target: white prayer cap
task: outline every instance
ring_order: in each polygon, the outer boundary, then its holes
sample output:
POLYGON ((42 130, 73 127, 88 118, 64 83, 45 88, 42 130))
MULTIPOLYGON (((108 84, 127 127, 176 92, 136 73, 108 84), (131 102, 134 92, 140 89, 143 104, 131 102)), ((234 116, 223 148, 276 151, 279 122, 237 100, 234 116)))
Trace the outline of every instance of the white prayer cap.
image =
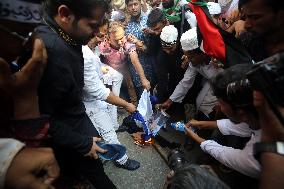
POLYGON ((160 39, 164 42, 170 44, 175 44, 178 37, 178 32, 177 28, 176 28, 172 25, 168 25, 170 26, 165 26, 162 30, 161 34, 160 35, 160 39))
POLYGON ((213 2, 209 2, 208 1, 207 6, 209 10, 210 15, 214 15, 221 14, 221 6, 217 3, 213 2))
POLYGON ((180 37, 180 42, 183 50, 186 51, 193 50, 199 48, 197 34, 197 28, 195 27, 191 29, 182 34, 181 39, 180 37))

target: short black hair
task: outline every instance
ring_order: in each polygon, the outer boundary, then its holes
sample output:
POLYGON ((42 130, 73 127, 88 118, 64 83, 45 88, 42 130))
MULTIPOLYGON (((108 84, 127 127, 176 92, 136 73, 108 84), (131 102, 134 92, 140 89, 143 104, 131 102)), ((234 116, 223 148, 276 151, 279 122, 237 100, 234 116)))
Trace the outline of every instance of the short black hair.
MULTIPOLYGON (((278 12, 280 10, 284 10, 284 1, 282 0, 262 0, 265 4, 266 5, 269 7, 270 7, 274 10, 272 11, 278 12)), ((243 6, 244 5, 252 1, 253 0, 239 0, 239 8, 240 10, 243 6)))
POLYGON ((57 11, 59 6, 61 5, 65 5, 78 17, 90 17, 91 15, 92 10, 96 7, 100 7, 104 9, 104 11, 108 12, 110 8, 108 3, 107 0, 44 0, 43 3, 43 8, 46 13, 50 16, 53 17, 57 15, 57 11))
POLYGON ((208 169, 200 167, 200 166, 192 164, 186 164, 181 167, 177 169, 174 176, 171 184, 170 189, 218 189, 229 189, 229 187, 225 184, 218 178, 211 173, 210 173, 208 169))
MULTIPOLYGON (((129 1, 130 2, 134 0, 125 0, 125 4, 128 5, 129 1)), ((140 1, 141 3, 141 0, 137 0, 140 1)))
POLYGON ((162 22, 167 19, 166 18, 164 15, 163 11, 158 8, 153 9, 151 12, 150 12, 148 16, 147 25, 148 27, 152 27, 156 26, 159 22, 162 22))
POLYGON ((253 65, 251 64, 238 64, 229 68, 218 74, 211 80, 211 84, 214 94, 217 98, 222 100, 226 102, 230 105, 231 105, 233 109, 243 109, 256 115, 256 111, 253 104, 253 91, 250 85, 241 85, 241 83, 245 83, 246 79, 246 73, 251 70, 251 69, 253 65), (228 85, 235 82, 235 84, 236 84, 234 89, 229 91, 228 90, 228 85))

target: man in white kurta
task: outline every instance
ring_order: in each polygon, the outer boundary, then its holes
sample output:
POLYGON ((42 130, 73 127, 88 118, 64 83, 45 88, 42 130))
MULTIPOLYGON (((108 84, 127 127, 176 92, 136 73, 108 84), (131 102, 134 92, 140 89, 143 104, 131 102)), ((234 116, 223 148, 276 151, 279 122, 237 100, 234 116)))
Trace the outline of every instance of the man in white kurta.
MULTIPOLYGON (((106 143, 115 144, 120 144, 115 131, 118 127, 117 116, 117 109, 113 106, 116 105, 121 106, 131 113, 136 110, 135 106, 118 97, 123 76, 121 74, 110 67, 106 69, 106 65, 102 64, 98 56, 93 53, 91 49, 87 46, 83 46, 82 48, 84 60, 84 87, 83 96, 86 112, 99 133, 105 141, 106 143), (112 92, 104 85, 103 81, 107 84, 112 86, 112 92), (102 66, 104 71, 105 73, 102 72, 102 66), (107 78, 104 74, 108 74, 107 78), (114 105, 108 104, 110 103, 114 105), (116 93, 117 95, 113 94, 116 93)), ((138 169, 140 166, 139 162, 129 159, 126 154, 123 157, 116 161, 116 165, 125 169, 132 170, 138 169)))
POLYGON ((253 178, 258 178, 261 172, 261 168, 259 162, 254 158, 253 153, 253 145, 258 142, 260 142, 261 134, 261 130, 253 130, 245 123, 241 123, 237 124, 232 122, 228 119, 224 119, 222 120, 217 120, 217 126, 220 131, 223 135, 230 135, 242 137, 250 137, 250 140, 246 144, 246 146, 242 149, 235 149, 231 147, 223 146, 212 140, 206 140, 202 142, 200 146, 203 151, 209 154, 217 160, 223 164, 245 175, 249 176, 253 178))

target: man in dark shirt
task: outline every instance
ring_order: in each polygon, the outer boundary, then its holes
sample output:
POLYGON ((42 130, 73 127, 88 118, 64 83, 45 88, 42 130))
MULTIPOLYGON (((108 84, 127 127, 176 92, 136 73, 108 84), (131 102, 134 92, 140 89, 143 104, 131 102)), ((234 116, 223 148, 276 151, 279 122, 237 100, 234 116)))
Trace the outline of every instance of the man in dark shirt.
POLYGON ((97 152, 105 153, 105 151, 97 146, 96 142, 98 141, 98 133, 86 114, 84 105, 82 101, 82 90, 84 85, 83 72, 84 63, 81 46, 87 43, 97 31, 103 20, 105 13, 108 9, 108 4, 102 0, 78 0, 66 1, 60 0, 56 1, 50 0, 45 0, 43 4, 44 12, 44 24, 35 29, 37 34, 44 42, 47 50, 48 58, 48 63, 39 87, 39 101, 41 113, 50 115, 50 128, 49 133, 51 137, 51 144, 53 148, 61 169, 64 174, 77 174, 82 175, 90 181, 94 185, 96 189, 109 189, 116 188, 105 173, 102 164, 98 158, 97 152))

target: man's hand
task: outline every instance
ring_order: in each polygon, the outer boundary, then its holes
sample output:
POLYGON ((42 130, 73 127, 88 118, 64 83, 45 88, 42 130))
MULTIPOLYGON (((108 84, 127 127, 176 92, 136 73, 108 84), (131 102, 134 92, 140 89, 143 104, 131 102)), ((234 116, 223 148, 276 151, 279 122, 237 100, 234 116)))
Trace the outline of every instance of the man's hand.
POLYGON ((128 112, 131 114, 135 112, 136 110, 136 106, 131 103, 127 103, 127 106, 125 108, 127 111, 128 112))
POLYGON ((35 39, 33 46, 32 56, 22 68, 22 69, 14 74, 11 73, 8 63, 4 60, 0 58, 0 88, 3 96, 9 96, 13 100, 14 108, 14 119, 28 119, 37 117, 40 115, 38 106, 37 91, 38 85, 42 76, 45 67, 47 62, 47 53, 43 43, 40 39, 35 39))
POLYGON ((232 24, 240 19, 240 15, 239 10, 235 10, 231 12, 227 19, 227 23, 230 25, 232 25, 232 24))
POLYGON ((191 138, 193 138, 194 135, 196 135, 192 130, 190 127, 192 127, 190 125, 186 124, 185 127, 185 134, 191 138))
POLYGON ((200 144, 206 140, 200 137, 195 133, 194 133, 190 127, 191 126, 185 125, 185 134, 189 137, 193 139, 193 140, 199 144, 200 144))
POLYGON ((156 107, 156 109, 160 110, 161 109, 165 109, 165 110, 169 109, 173 102, 171 99, 168 99, 168 100, 161 104, 157 104, 156 107))
POLYGON ((193 119, 192 119, 185 125, 188 127, 193 126, 199 128, 197 129, 202 129, 203 128, 201 123, 200 122, 200 121, 193 119))
POLYGON ((151 34, 156 35, 156 32, 152 30, 149 28, 144 28, 143 31, 143 33, 147 34, 151 34))
POLYGON ((189 64, 189 60, 188 56, 184 55, 183 55, 181 59, 182 62, 181 67, 181 68, 186 69, 188 68, 189 64))
POLYGON ((23 97, 22 95, 33 93, 37 91, 38 84, 40 80, 47 62, 47 53, 45 47, 43 43, 40 39, 35 39, 34 43, 33 48, 32 56, 28 61, 23 67, 22 69, 14 74, 11 73, 8 63, 4 60, 0 58, 0 88, 9 93, 13 96, 20 96, 22 99, 23 97))
POLYGON ((143 88, 147 90, 148 92, 151 88, 151 85, 149 81, 145 78, 141 80, 141 81, 143 88))
POLYGON ((59 176, 59 171, 60 173, 59 167, 53 153, 52 149, 48 148, 24 148, 15 156, 7 172, 5 184, 5 188, 26 189, 26 188, 31 189, 54 189, 51 185, 55 179, 59 176))
POLYGON ((127 40, 128 42, 136 44, 138 41, 137 37, 133 36, 135 35, 130 34, 127 36, 127 40))
POLYGON ((107 66, 103 66, 102 65, 101 70, 103 74, 107 74, 109 71, 109 67, 107 66))
POLYGON ((245 21, 241 20, 239 20, 234 23, 235 35, 236 39, 237 37, 238 39, 241 34, 242 33, 246 30, 245 27, 245 21))
POLYGON ((91 149, 89 153, 84 156, 86 156, 93 157, 91 158, 98 159, 98 157, 97 152, 101 153, 105 153, 108 151, 106 150, 105 150, 99 147, 99 146, 95 143, 101 141, 101 139, 96 137, 93 137, 93 144, 91 149))

